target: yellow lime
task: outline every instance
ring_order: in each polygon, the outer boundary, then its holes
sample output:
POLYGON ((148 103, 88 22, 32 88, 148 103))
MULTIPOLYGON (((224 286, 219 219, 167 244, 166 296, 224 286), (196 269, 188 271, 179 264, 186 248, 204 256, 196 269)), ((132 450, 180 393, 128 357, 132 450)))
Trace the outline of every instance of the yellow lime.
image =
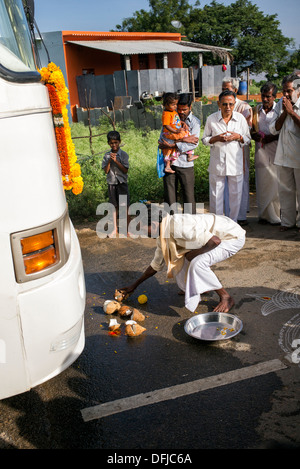
POLYGON ((146 303, 148 299, 146 295, 143 294, 138 297, 138 301, 141 305, 142 304, 146 303))

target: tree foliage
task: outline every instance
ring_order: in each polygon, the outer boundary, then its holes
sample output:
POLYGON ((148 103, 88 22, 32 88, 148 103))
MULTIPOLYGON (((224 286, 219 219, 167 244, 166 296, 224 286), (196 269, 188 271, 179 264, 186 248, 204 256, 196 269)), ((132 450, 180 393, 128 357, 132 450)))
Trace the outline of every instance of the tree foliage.
POLYGON ((150 11, 141 10, 134 12, 132 17, 126 18, 123 20, 122 25, 117 25, 116 29, 120 31, 137 32, 179 32, 184 35, 185 33, 185 27, 177 28, 177 29, 171 24, 173 20, 181 21, 182 25, 190 23, 188 19, 192 10, 192 6, 190 5, 188 0, 149 0, 150 11))
MULTIPOLYGON (((240 73, 249 67, 251 72, 256 73, 265 72, 270 76, 276 75, 280 68, 280 63, 285 63, 288 57, 287 48, 294 46, 294 41, 282 34, 277 14, 267 15, 262 12, 257 5, 248 0, 237 0, 227 6, 214 0, 209 4, 201 8, 198 0, 192 6, 188 0, 149 0, 149 11, 142 10, 134 12, 133 16, 125 19, 122 24, 116 26, 116 30, 123 31, 173 32, 178 31, 190 41, 197 43, 223 47, 232 49, 232 55, 240 73), (181 22, 181 28, 177 29, 171 24, 172 20, 177 20, 181 22)), ((209 63, 215 63, 215 59, 209 54, 209 63)), ((188 55, 192 61, 194 55, 188 55)))

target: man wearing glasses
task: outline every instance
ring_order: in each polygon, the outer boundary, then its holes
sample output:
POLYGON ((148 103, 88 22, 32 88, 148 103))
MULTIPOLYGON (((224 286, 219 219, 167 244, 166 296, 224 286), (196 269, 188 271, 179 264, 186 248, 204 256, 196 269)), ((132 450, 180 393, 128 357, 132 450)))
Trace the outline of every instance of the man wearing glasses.
POLYGON ((245 117, 241 114, 233 110, 236 102, 236 96, 234 92, 229 90, 225 90, 219 96, 219 104, 220 110, 210 115, 207 119, 202 140, 204 145, 210 146, 209 181, 210 189, 209 193, 210 203, 210 212, 219 215, 223 215, 224 211, 224 195, 225 181, 227 176, 229 196, 230 218, 237 222, 242 197, 244 168, 243 167, 243 146, 249 144, 251 139, 248 125, 245 117))

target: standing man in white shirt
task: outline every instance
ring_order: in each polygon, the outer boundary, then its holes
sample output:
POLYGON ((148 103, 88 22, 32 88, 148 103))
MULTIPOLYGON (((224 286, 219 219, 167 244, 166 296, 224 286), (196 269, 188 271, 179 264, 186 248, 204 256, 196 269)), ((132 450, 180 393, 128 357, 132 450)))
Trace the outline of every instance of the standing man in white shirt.
POLYGON ((279 132, 279 139, 274 162, 278 166, 279 172, 279 192, 281 211, 281 225, 280 230, 285 231, 292 228, 296 225, 300 228, 300 215, 299 211, 300 203, 300 77, 296 74, 291 74, 283 79, 282 83, 283 89, 283 98, 277 104, 275 108, 275 115, 270 127, 270 132, 275 135, 279 132), (298 206, 298 215, 297 212, 297 204, 298 206))
MULTIPOLYGON (((238 223, 243 226, 248 224, 247 217, 247 213, 249 210, 249 180, 250 158, 250 145, 243 145, 243 152, 244 176, 242 197, 238 219, 238 223)), ((241 113, 246 119, 250 130, 251 129, 252 123, 252 109, 250 105, 245 101, 241 100, 236 97, 236 101, 234 111, 241 113)), ((222 91, 227 89, 237 94, 239 86, 239 79, 231 77, 225 77, 222 81, 222 91)), ((225 188, 225 215, 228 216, 229 215, 228 192, 228 188, 226 183, 225 188)))
POLYGON ((209 180, 210 188, 210 212, 219 215, 223 215, 224 207, 224 195, 225 183, 226 177, 228 182, 229 200, 229 206, 230 208, 229 217, 236 222, 238 218, 242 197, 244 175, 243 158, 243 146, 249 144, 251 139, 248 125, 244 116, 237 112, 233 111, 236 101, 236 97, 235 93, 229 90, 225 90, 220 94, 219 99, 220 110, 210 115, 207 119, 202 140, 204 145, 210 146, 209 180))
POLYGON ((276 225, 280 224, 280 209, 278 180, 278 167, 274 163, 275 156, 278 142, 278 135, 271 134, 269 128, 274 116, 274 110, 276 106, 275 100, 277 93, 277 87, 274 83, 267 82, 260 88, 262 104, 258 104, 253 111, 253 126, 251 132, 252 139, 255 141, 255 167, 256 189, 256 195, 259 223, 276 225))

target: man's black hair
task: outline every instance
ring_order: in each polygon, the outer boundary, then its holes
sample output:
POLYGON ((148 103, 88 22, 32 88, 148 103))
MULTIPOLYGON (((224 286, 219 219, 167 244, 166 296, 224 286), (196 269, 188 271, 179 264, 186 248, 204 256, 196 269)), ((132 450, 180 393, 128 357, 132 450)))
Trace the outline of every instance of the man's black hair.
POLYGON ((222 92, 221 93, 219 96, 219 100, 220 102, 222 98, 228 96, 233 96, 236 100, 236 94, 232 91, 227 89, 222 92))
POLYGON ((121 141, 121 138, 119 132, 115 131, 110 131, 109 133, 108 131, 107 137, 107 141, 110 142, 112 140, 116 140, 121 141))
POLYGON ((296 73, 291 73, 290 75, 286 76, 282 79, 282 85, 283 87, 285 83, 291 83, 292 81, 294 89, 296 89, 300 87, 300 86, 299 82, 300 78, 296 73), (294 83, 297 79, 296 86, 296 88, 294 83))
POLYGON ((270 91, 271 91, 273 96, 276 97, 277 93, 277 89, 278 91, 276 84, 275 84, 271 82, 267 82, 260 88, 260 92, 262 93, 266 93, 270 91))
POLYGON ((169 92, 165 92, 163 95, 163 105, 164 107, 170 103, 171 103, 178 100, 178 96, 177 93, 169 92))
POLYGON ((189 108, 192 104, 192 95, 191 95, 187 93, 182 93, 177 97, 179 98, 178 103, 178 105, 187 105, 189 108))

